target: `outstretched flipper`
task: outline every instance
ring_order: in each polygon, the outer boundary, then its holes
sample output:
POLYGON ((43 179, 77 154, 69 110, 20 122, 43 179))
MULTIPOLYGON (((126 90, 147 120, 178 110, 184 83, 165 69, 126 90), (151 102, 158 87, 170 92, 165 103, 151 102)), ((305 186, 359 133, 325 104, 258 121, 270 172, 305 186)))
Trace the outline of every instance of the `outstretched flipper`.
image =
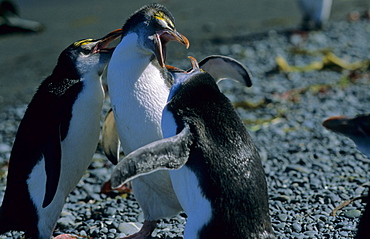
POLYGON ((102 146, 105 153, 108 159, 115 165, 117 165, 119 157, 120 143, 113 112, 111 108, 107 113, 102 129, 102 146))
POLYGON ((244 65, 238 61, 232 58, 224 56, 218 55, 212 55, 207 57, 199 62, 199 67, 203 70, 210 74, 216 81, 216 83, 224 79, 230 79, 241 83, 248 87, 252 87, 252 75, 248 69, 244 65))
POLYGON ((192 135, 189 128, 186 126, 180 133, 172 137, 153 142, 134 151, 120 161, 113 171, 111 178, 111 184, 113 188, 115 188, 139 176, 151 173, 158 170, 165 169, 169 170, 181 168, 187 161, 190 153, 190 146, 192 143, 192 135))

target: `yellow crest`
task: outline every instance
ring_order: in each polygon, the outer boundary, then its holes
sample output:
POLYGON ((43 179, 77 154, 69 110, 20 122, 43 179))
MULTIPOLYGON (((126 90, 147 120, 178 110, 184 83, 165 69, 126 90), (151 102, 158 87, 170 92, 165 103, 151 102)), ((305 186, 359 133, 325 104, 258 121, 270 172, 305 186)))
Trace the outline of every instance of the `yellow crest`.
POLYGON ((165 20, 166 17, 165 16, 163 12, 161 11, 156 12, 154 13, 154 17, 160 20, 165 20))
POLYGON ((73 46, 77 48, 83 45, 91 43, 93 40, 94 39, 83 39, 85 40, 81 40, 73 43, 73 46))
POLYGON ((174 25, 172 21, 163 13, 165 12, 159 11, 154 13, 154 17, 160 20, 162 20, 166 22, 172 27, 174 27, 174 25))

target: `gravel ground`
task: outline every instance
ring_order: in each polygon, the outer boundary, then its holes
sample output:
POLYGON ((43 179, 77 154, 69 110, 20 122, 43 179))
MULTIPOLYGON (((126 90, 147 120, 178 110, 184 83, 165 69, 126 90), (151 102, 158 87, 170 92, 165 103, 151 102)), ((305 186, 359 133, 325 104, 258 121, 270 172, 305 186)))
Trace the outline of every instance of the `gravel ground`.
MULTIPOLYGON (((277 70, 275 57, 279 55, 285 58, 289 64, 303 66, 315 61, 322 61, 323 55, 320 50, 327 49, 342 59, 349 62, 370 60, 370 23, 367 19, 354 22, 333 22, 329 24, 326 31, 312 32, 305 36, 296 35, 293 37, 285 32, 272 31, 256 36, 246 36, 202 42, 202 51, 188 53, 199 60, 209 54, 220 54, 227 55, 239 60, 249 67, 254 77, 252 87, 247 89, 230 81, 223 81, 220 86, 228 97, 233 101, 260 151, 268 182, 270 209, 273 226, 278 238, 353 238, 361 214, 366 204, 356 201, 339 211, 335 217, 330 216, 330 212, 343 201, 359 195, 367 194, 369 159, 358 151, 349 139, 326 130, 320 125, 324 118, 334 115, 343 115, 354 116, 358 114, 369 113, 368 106, 370 99, 368 87, 370 79, 368 69, 354 71, 335 66, 327 66, 320 70, 287 73, 277 70)), ((104 181, 108 179, 112 167, 98 148, 91 165, 83 178, 69 197, 58 222, 55 234, 70 233, 81 238, 115 238, 133 230, 143 222, 142 212, 131 193, 123 195, 113 192, 108 195, 100 194, 100 188, 104 181)), ((17 128, 27 105, 17 105, 0 113, 0 201, 3 196, 6 180, 6 165, 17 128)), ((161 220, 153 234, 153 238, 181 238, 186 219, 184 213, 174 218, 161 220)), ((188 59, 171 63, 177 66, 187 68, 189 64, 188 59)), ((20 238, 21 234, 13 231, 0 238, 20 238)), ((109 107, 108 100, 103 108, 105 112, 109 107)))

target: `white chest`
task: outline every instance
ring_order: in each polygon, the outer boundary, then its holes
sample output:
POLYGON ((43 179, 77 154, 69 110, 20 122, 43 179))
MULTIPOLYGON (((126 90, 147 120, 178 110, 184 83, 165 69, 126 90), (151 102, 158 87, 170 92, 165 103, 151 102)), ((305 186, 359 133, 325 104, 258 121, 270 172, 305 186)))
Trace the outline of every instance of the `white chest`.
POLYGON ((108 66, 108 84, 112 106, 117 124, 117 128, 124 152, 126 154, 148 143, 162 138, 161 128, 160 126, 162 111, 166 103, 169 91, 159 70, 150 61, 150 55, 143 54, 136 46, 136 33, 131 36, 126 36, 123 40, 117 47, 108 66))
POLYGON ((198 179, 194 173, 185 165, 183 167, 177 170, 171 170, 170 175, 173 187, 180 204, 186 213, 188 217, 185 229, 184 236, 185 239, 195 239, 199 237, 197 235, 201 228, 207 224, 210 220, 212 216, 212 210, 210 202, 204 197, 202 192, 200 188, 198 179))

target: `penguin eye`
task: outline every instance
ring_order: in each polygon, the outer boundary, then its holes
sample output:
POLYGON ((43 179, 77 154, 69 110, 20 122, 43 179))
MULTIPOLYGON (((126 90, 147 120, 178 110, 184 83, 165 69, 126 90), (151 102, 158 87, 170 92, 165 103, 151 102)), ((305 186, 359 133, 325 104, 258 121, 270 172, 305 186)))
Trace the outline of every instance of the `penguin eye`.
POLYGON ((87 55, 91 54, 92 49, 91 48, 87 48, 81 47, 80 52, 81 54, 86 56, 87 55))

